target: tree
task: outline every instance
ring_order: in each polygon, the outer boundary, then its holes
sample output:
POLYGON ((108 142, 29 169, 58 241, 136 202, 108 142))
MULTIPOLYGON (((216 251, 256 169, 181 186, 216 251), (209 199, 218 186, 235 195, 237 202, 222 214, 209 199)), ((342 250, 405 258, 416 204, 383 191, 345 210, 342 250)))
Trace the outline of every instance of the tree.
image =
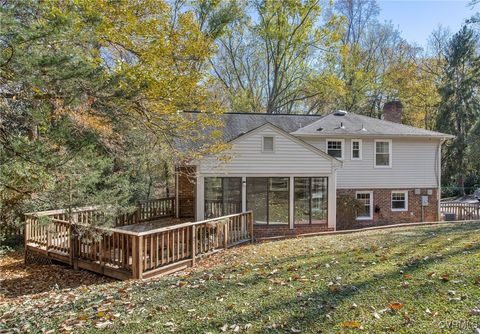
POLYGON ((437 122, 438 130, 457 136, 445 146, 443 159, 444 167, 443 172, 446 182, 456 181, 460 193, 465 195, 465 178, 471 171, 475 173, 479 170, 472 170, 473 165, 478 167, 478 162, 473 154, 469 154, 478 144, 477 129, 480 117, 480 101, 478 92, 480 80, 480 59, 478 53, 478 37, 468 26, 463 26, 461 30, 453 36, 448 45, 446 52, 446 63, 444 69, 443 82, 440 88, 441 102, 437 122))
POLYGON ((320 16, 322 9, 318 0, 295 0, 282 2, 269 0, 258 0, 247 3, 245 12, 254 14, 242 16, 230 24, 227 33, 217 41, 219 52, 212 61, 214 73, 229 96, 228 104, 231 110, 240 111, 256 111, 271 113, 311 112, 304 103, 318 93, 307 90, 307 84, 312 78, 315 56, 318 50, 329 46, 336 38, 336 17, 331 17, 324 25, 320 24, 320 16))
MULTIPOLYGON (((0 8, 0 99, 0 222, 29 210, 96 204, 103 204, 106 211, 113 207, 118 210, 153 192, 145 189, 145 174, 150 174, 152 180, 158 180, 150 173, 161 157, 162 162, 195 157, 214 148, 216 143, 206 142, 195 151, 180 154, 173 144, 176 140, 204 140, 202 128, 219 124, 215 116, 220 110, 208 87, 211 80, 203 65, 213 53, 213 41, 202 30, 192 11, 177 12, 165 2, 152 0, 90 1, 13 1, 2 4, 0 8), (194 118, 181 116, 178 110, 211 110, 209 114, 203 113, 194 118), (150 140, 148 147, 156 152, 132 151, 132 147, 138 148, 147 136, 150 140)), ((210 137, 219 137, 215 131, 210 137)))

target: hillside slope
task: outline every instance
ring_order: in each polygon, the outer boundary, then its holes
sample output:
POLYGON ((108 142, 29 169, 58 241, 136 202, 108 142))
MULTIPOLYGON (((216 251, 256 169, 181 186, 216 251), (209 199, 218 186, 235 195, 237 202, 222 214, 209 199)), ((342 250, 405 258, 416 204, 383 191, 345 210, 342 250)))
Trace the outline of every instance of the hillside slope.
POLYGON ((22 331, 56 331, 131 333, 151 332, 198 333, 238 332, 259 333, 346 333, 353 332, 376 333, 392 332, 401 333, 473 333, 480 324, 480 223, 470 223, 380 230, 343 235, 323 236, 285 240, 245 246, 219 253, 200 262, 198 267, 188 272, 164 278, 135 282, 112 282, 23 296, 9 300, 0 307, 0 331, 16 328, 22 331))

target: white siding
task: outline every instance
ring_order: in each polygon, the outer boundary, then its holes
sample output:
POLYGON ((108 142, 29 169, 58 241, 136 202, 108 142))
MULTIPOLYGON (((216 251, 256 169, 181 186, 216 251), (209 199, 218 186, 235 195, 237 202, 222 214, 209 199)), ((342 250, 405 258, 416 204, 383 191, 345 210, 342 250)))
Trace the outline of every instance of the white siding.
MULTIPOLYGON (((362 160, 351 160, 351 139, 345 139, 345 154, 343 167, 337 169, 337 189, 349 189, 392 188, 421 188, 425 187, 438 188, 438 183, 437 177, 438 173, 438 145, 440 144, 438 139, 414 139, 392 138, 392 168, 374 168, 374 138, 363 138, 362 160)), ((303 140, 322 150, 326 150, 326 139, 320 138, 308 138, 302 137, 303 140)))
POLYGON ((266 127, 245 135, 234 142, 232 148, 227 155, 232 158, 227 162, 220 162, 216 157, 205 158, 200 161, 198 165, 198 172, 202 175, 242 175, 246 176, 251 175, 312 175, 312 176, 332 173, 332 160, 322 156, 278 131, 270 127, 266 127), (262 152, 262 140, 263 136, 274 136, 274 152, 262 152))

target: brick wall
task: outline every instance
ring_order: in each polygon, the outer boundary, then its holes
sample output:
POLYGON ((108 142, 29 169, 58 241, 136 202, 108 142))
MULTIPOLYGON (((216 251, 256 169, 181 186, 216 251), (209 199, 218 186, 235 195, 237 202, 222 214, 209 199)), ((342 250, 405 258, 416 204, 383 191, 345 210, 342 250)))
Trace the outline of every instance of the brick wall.
POLYGON ((178 182, 176 186, 178 190, 178 196, 179 218, 191 218, 195 217, 195 196, 196 192, 195 179, 195 174, 196 170, 195 167, 189 167, 177 167, 176 171, 178 175, 178 182))
MULTIPOLYGON (((363 227, 385 225, 400 223, 418 222, 422 222, 422 212, 421 197, 427 195, 428 189, 432 189, 432 195, 428 195, 429 199, 428 206, 424 207, 424 217, 423 221, 438 221, 438 211, 437 188, 420 188, 420 195, 415 195, 415 189, 347 189, 337 189, 337 196, 344 195, 355 197, 357 191, 373 191, 373 220, 356 220, 348 227, 358 228, 363 227), (392 190, 404 190, 408 191, 408 211, 391 211, 391 194, 392 190), (379 211, 375 212, 377 207, 379 211)), ((337 230, 345 229, 345 226, 341 226, 337 223, 337 230)))
POLYGON ((333 230, 328 228, 326 224, 314 224, 316 225, 311 225, 295 226, 294 229, 290 229, 288 225, 272 225, 268 226, 264 225, 254 225, 254 235, 257 239, 261 238, 280 237, 291 237, 302 234, 313 233, 328 231, 333 230))

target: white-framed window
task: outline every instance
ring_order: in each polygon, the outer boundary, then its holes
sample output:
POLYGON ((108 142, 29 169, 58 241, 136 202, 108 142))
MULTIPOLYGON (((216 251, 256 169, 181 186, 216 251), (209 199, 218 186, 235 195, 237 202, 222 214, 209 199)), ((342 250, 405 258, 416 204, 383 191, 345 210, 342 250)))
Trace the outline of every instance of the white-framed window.
POLYGON ((329 155, 338 159, 343 159, 344 157, 344 140, 342 139, 327 139, 327 152, 329 155))
POLYGON ((351 160, 362 160, 362 140, 358 139, 352 139, 351 142, 351 160))
POLYGON ((408 191, 392 191, 391 196, 391 210, 394 211, 408 211, 408 191))
POLYGON ((374 140, 374 168, 392 168, 392 140, 374 140))
POLYGON ((356 199, 362 203, 363 207, 362 211, 358 213, 357 220, 369 220, 373 219, 373 192, 369 191, 360 191, 356 192, 356 199))
POLYGON ((274 137, 272 136, 263 136, 262 139, 262 152, 274 152, 274 137))

